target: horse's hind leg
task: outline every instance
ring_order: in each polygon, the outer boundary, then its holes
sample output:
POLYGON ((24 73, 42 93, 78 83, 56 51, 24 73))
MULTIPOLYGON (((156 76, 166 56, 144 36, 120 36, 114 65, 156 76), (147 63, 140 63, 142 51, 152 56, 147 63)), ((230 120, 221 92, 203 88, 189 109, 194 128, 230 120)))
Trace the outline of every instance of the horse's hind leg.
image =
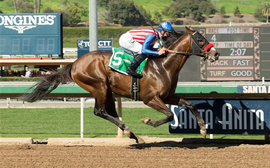
POLYGON ((167 104, 171 104, 174 105, 183 106, 189 108, 194 116, 196 117, 198 124, 199 125, 201 129, 200 130, 201 135, 204 137, 206 137, 207 132, 206 129, 204 120, 203 120, 198 111, 196 107, 193 103, 189 101, 179 97, 180 96, 174 95, 170 97, 169 97, 163 101, 167 104))
POLYGON ((109 89, 107 89, 107 94, 106 92, 105 96, 103 92, 98 94, 96 92, 95 101, 96 99, 95 103, 94 114, 107 120, 113 123, 119 127, 120 129, 124 131, 125 135, 129 137, 130 138, 135 139, 137 143, 144 143, 144 140, 138 136, 134 134, 124 122, 120 120, 117 114, 115 107, 115 103, 112 95, 112 91, 109 89), (105 111, 106 109, 106 113, 105 111))
MULTIPOLYGON (((79 68, 74 67, 72 70, 72 78, 79 86, 93 94, 95 101, 94 114, 107 120, 113 123, 123 130, 128 137, 136 140, 137 143, 144 143, 143 139, 137 136, 132 132, 130 130, 123 121, 119 120, 119 118, 115 109, 115 103, 112 95, 112 91, 109 86, 106 80, 106 75, 102 76, 101 72, 98 77, 96 74, 91 74, 91 78, 89 74, 81 73, 85 72, 79 68)), ((102 70, 100 71, 104 71, 106 70, 102 70)))

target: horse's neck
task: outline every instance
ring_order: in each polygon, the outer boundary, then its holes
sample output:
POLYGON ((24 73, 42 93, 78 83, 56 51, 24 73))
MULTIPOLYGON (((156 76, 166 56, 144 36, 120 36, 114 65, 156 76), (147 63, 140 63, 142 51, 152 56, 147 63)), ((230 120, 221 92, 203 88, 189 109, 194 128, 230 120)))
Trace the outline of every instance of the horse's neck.
MULTIPOLYGON (((167 57, 165 57, 164 62, 164 67, 166 67, 166 69, 175 75, 178 75, 181 69, 184 65, 188 57, 183 55, 173 53, 169 53, 167 57)), ((190 49, 189 44, 190 46, 190 39, 188 34, 185 35, 179 39, 168 48, 170 50, 172 50, 180 52, 189 52, 188 50, 190 49)))
POLYGON ((187 50, 191 49, 189 48, 190 42, 190 38, 188 33, 187 33, 178 39, 168 47, 168 49, 180 52, 188 52, 187 50))

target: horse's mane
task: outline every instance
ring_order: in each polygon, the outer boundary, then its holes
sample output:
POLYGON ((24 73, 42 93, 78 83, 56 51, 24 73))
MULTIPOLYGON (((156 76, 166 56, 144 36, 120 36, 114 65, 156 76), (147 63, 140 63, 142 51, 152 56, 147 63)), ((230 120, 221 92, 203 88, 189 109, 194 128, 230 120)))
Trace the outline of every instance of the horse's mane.
POLYGON ((180 38, 185 34, 187 33, 183 31, 175 31, 174 29, 174 33, 171 33, 169 37, 166 37, 162 39, 163 45, 165 48, 169 48, 174 42, 180 38))

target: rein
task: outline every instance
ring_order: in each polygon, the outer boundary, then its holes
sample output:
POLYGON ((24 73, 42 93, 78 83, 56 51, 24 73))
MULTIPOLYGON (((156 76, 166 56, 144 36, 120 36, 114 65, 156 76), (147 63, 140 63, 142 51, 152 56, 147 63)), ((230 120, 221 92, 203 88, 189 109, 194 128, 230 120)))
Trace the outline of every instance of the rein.
POLYGON ((203 54, 197 53, 186 52, 182 52, 171 50, 166 50, 170 53, 173 53, 187 55, 194 55, 202 57, 207 57, 203 54))
MULTIPOLYGON (((189 55, 194 55, 199 56, 204 58, 204 61, 209 57, 207 53, 200 47, 199 46, 195 41, 192 36, 192 35, 189 34, 190 39, 191 37, 190 42, 191 45, 191 39, 193 40, 195 44, 200 50, 203 54, 199 53, 185 52, 181 52, 173 50, 166 50, 170 53, 181 54, 191 56, 189 55)), ((212 46, 212 43, 208 44, 205 48, 210 48, 208 47, 209 45, 212 46)), ((193 35, 197 33, 196 31, 193 35)))

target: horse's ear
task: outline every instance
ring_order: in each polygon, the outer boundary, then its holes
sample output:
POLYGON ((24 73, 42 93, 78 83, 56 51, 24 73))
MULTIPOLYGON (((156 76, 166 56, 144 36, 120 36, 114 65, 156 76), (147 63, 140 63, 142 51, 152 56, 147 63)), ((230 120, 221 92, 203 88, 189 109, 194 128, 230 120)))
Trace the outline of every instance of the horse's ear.
POLYGON ((186 30, 190 30, 193 31, 194 29, 190 26, 191 27, 186 27, 185 25, 186 30))
POLYGON ((191 28, 185 27, 188 33, 190 34, 194 33, 192 31, 194 30, 190 27, 191 28))

